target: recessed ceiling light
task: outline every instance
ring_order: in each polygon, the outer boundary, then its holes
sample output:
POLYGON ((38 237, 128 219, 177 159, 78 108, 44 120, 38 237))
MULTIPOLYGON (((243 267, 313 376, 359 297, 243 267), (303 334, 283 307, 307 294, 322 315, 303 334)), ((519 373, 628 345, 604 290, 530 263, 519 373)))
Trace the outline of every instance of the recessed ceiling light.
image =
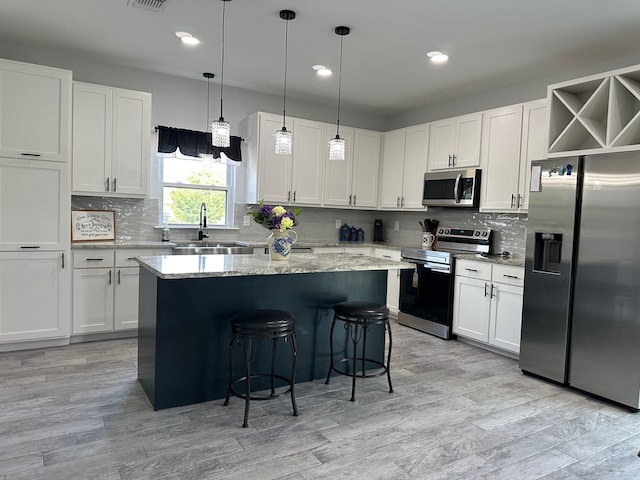
POLYGON ((445 54, 439 51, 431 51, 427 53, 427 55, 431 60, 433 62, 438 63, 442 63, 447 61, 449 57, 445 54))
POLYGON ((198 40, 195 36, 194 38, 190 33, 186 32, 178 31, 180 32, 176 32, 176 36, 180 38, 183 43, 189 45, 196 45, 200 43, 199 38, 198 40))
POLYGON ((314 65, 312 68, 316 71, 318 76, 330 76, 333 72, 325 66, 321 65, 317 64, 319 65, 314 65))

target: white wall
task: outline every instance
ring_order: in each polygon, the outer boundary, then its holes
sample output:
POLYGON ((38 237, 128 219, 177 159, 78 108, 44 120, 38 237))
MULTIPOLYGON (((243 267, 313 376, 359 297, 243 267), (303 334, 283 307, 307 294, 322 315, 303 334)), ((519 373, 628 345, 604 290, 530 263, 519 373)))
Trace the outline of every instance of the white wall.
MULTIPOLYGON (((88 57, 63 51, 36 49, 4 43, 0 43, 0 58, 38 64, 72 70, 74 80, 122 88, 149 92, 153 94, 152 113, 152 124, 197 130, 205 130, 207 125, 207 84, 206 79, 198 80, 112 64, 98 63, 88 57)), ((231 123, 233 135, 238 134, 239 123, 249 114, 258 111, 282 113, 282 97, 233 87, 225 85, 224 92, 224 118, 231 123)), ((306 102, 287 98, 287 115, 330 123, 336 122, 336 103, 324 104, 306 102)), ((367 113, 341 109, 341 124, 380 131, 384 129, 385 118, 367 113)), ((210 89, 210 121, 219 117, 219 83, 212 81, 210 89)))

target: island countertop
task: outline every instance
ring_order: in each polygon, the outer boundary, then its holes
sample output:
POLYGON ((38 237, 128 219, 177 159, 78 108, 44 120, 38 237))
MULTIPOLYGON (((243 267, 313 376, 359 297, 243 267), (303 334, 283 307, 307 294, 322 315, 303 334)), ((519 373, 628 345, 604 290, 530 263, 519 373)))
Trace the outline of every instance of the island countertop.
POLYGON ((140 266, 162 279, 168 280, 173 279, 267 275, 277 275, 334 272, 411 269, 415 268, 414 264, 366 256, 342 253, 322 253, 318 254, 292 254, 287 262, 271 261, 268 255, 203 255, 145 256, 136 258, 140 266))

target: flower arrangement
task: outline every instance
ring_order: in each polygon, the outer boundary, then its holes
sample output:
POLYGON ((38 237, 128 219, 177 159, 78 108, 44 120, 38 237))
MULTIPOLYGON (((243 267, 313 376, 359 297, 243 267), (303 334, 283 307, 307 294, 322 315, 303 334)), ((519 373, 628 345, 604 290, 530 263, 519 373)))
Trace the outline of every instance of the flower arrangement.
POLYGON ((276 229, 283 232, 298 225, 297 215, 298 217, 301 213, 301 209, 297 208, 290 211, 279 205, 275 206, 265 205, 261 201, 256 210, 252 211, 251 214, 255 222, 269 229, 276 229))

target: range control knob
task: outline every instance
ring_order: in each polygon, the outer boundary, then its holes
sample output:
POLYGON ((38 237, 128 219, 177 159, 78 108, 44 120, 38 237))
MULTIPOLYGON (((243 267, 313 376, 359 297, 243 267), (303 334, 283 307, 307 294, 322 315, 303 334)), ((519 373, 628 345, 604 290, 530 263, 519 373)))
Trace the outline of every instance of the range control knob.
POLYGON ((474 231, 474 236, 480 236, 480 233, 482 232, 478 231, 474 231))
POLYGON ((445 231, 445 234, 449 234, 450 232, 449 228, 448 230, 447 228, 445 231))

